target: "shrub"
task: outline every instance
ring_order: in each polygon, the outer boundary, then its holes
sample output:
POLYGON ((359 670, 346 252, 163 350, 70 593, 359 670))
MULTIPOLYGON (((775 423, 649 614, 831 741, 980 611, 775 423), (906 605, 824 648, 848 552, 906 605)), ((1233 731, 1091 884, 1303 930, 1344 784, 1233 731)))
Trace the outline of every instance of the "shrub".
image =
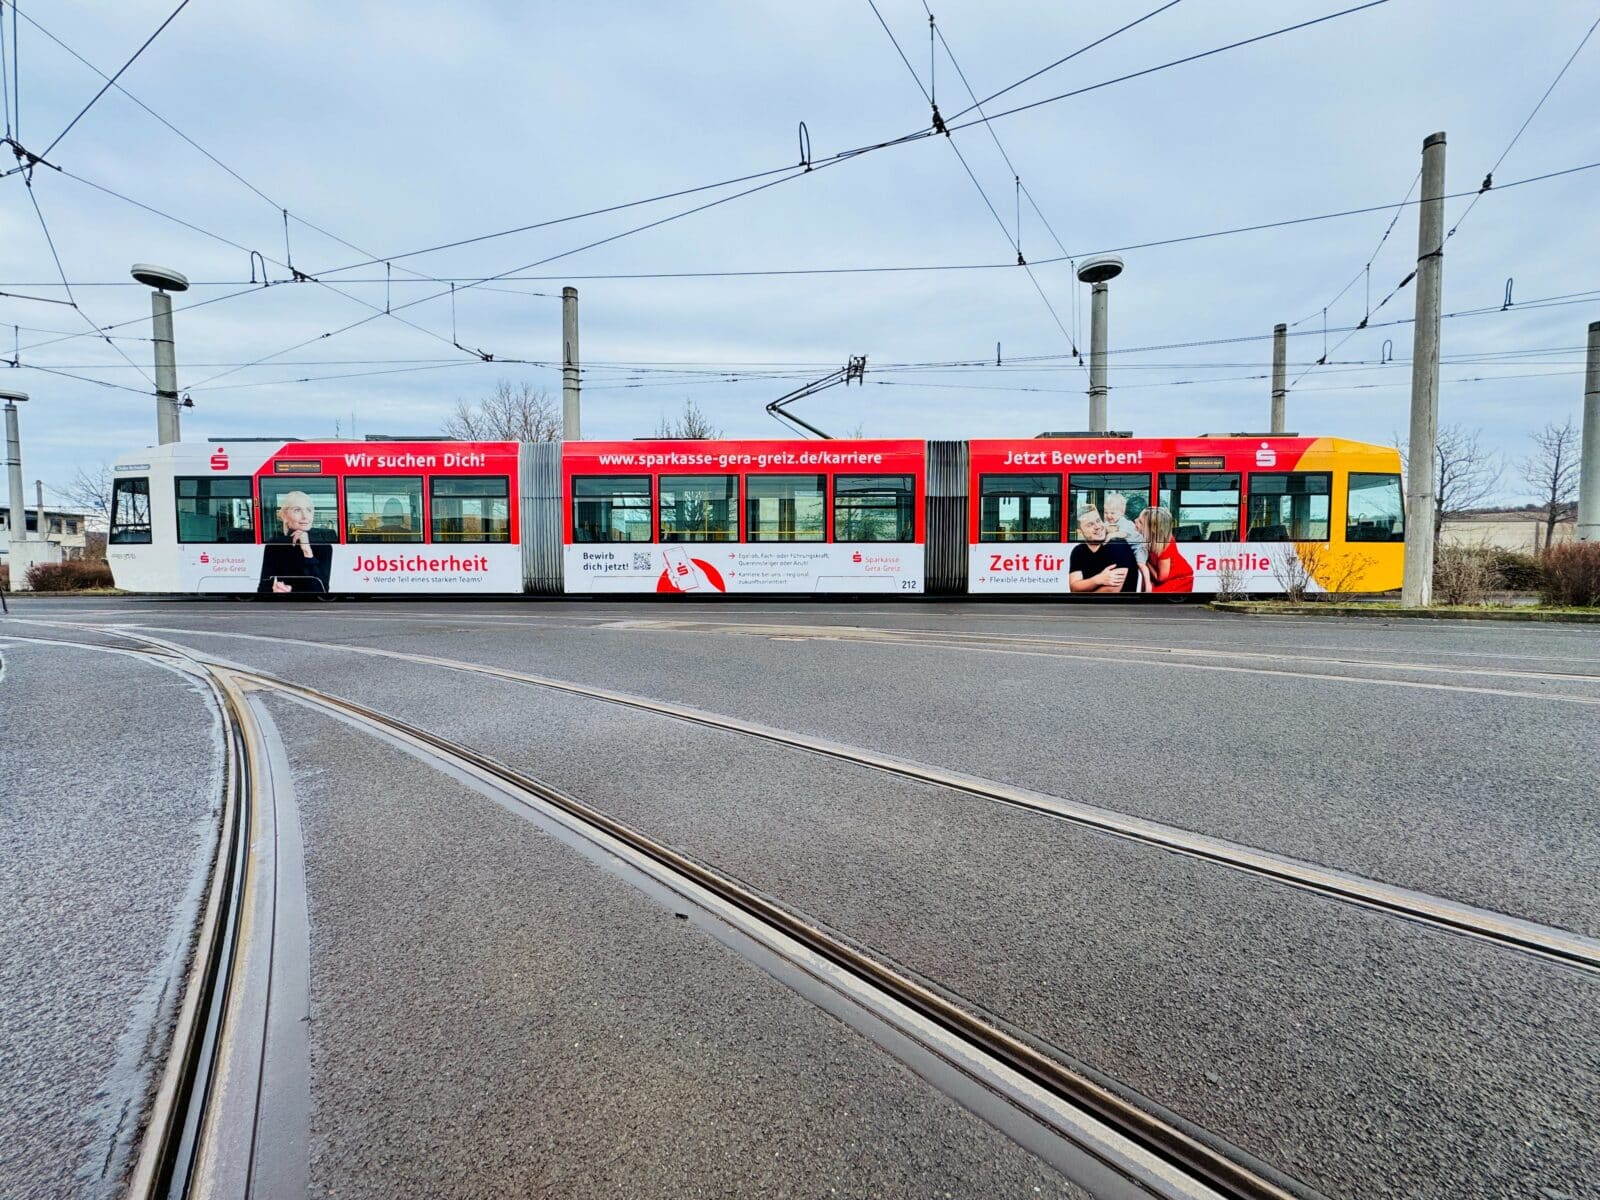
POLYGON ((1486 594, 1497 581, 1490 557, 1476 549, 1458 546, 1442 545, 1437 548, 1434 562, 1433 601, 1438 604, 1453 605, 1469 605, 1482 603, 1486 594))
POLYGON ((1491 552, 1493 568, 1498 578, 1498 585, 1504 590, 1521 592, 1538 591, 1542 583, 1542 565, 1537 557, 1508 550, 1496 550, 1491 552))
POLYGON ((27 576, 30 587, 35 591, 56 592, 76 591, 95 588, 109 588, 115 585, 108 563, 102 560, 72 560, 55 564, 40 563, 30 567, 27 576))
POLYGON ((0 565, 0 590, 9 590, 10 586, 10 570, 9 565, 0 565))
POLYGON ((1569 606, 1600 606, 1600 542, 1562 544, 1549 548, 1543 556, 1542 568, 1541 599, 1546 605, 1569 606))

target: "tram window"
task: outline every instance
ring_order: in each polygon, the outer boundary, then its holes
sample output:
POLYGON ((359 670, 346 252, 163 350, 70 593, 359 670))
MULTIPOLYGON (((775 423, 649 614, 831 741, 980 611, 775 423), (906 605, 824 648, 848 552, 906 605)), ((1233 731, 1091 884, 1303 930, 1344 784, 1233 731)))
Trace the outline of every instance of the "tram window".
POLYGON ((1325 473, 1255 473, 1248 476, 1247 517, 1247 541, 1328 541, 1331 476, 1325 473))
POLYGON ((983 475, 980 480, 980 542, 1057 542, 1061 540, 1060 506, 1062 481, 1060 475, 983 475))
POLYGON ((148 478, 117 478, 114 483, 108 538, 109 544, 150 544, 152 540, 148 478))
POLYGON ((1353 473, 1349 474, 1346 541, 1355 542, 1404 542, 1404 520, 1400 476, 1392 474, 1353 473))
POLYGON ((1225 542, 1238 540, 1239 526, 1240 477, 1237 473, 1162 473, 1159 482, 1159 503, 1173 515, 1173 537, 1180 542, 1225 542))
POLYGON ((826 479, 824 475, 794 475, 790 476, 745 476, 746 541, 825 541, 826 479))
POLYGON ((911 475, 839 475, 834 477, 834 541, 839 542, 892 542, 909 543, 915 541, 915 483, 911 475))
POLYGON ((738 540, 737 504, 738 476, 707 475, 703 476, 663 476, 660 480, 660 537, 662 542, 730 542, 738 540))
POLYGON ((648 542, 652 541, 651 482, 648 476, 601 476, 597 477, 575 477, 572 481, 572 513, 573 543, 578 544, 621 542, 648 542))
POLYGON ((431 514, 431 537, 434 542, 463 543, 502 543, 510 541, 509 502, 509 480, 505 477, 434 477, 430 484, 431 514))
POLYGON ((251 481, 250 477, 180 477, 175 479, 178 539, 179 543, 253 543, 255 539, 254 512, 251 481))
MULTIPOLYGON (((1137 537, 1132 524, 1150 503, 1150 476, 1145 474, 1120 473, 1108 474, 1073 474, 1068 477, 1068 512, 1077 514, 1089 507, 1100 513, 1107 523, 1110 538, 1122 537, 1131 542, 1137 537)), ((1074 519, 1069 532, 1069 540, 1080 541, 1082 536, 1074 519)))
POLYGON ((286 508, 311 509, 312 517, 309 538, 312 543, 338 543, 340 539, 337 479, 326 476, 300 476, 296 477, 263 477, 260 481, 260 506, 263 542, 285 542, 291 537, 283 515, 286 508))
POLYGON ((347 541, 353 543, 417 543, 423 540, 422 477, 350 477, 345 480, 345 512, 347 541))

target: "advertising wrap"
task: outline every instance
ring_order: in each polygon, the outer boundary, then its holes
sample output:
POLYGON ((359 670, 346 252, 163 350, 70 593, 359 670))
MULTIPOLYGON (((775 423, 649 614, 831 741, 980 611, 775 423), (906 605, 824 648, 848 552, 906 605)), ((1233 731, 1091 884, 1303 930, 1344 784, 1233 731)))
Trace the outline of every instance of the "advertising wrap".
POLYGON ((563 484, 568 503, 564 521, 564 590, 569 593, 680 593, 703 596, 744 593, 921 593, 924 586, 923 511, 925 460, 923 442, 911 440, 854 440, 846 441, 657 441, 569 444, 563 451, 563 484))

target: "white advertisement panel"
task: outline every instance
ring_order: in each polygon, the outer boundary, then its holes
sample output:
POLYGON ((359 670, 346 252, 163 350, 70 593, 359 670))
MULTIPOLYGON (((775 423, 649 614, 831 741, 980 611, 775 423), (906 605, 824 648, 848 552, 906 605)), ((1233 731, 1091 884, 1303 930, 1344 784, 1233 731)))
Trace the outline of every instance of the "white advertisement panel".
MULTIPOLYGON (((1285 581, 1304 579, 1306 591, 1321 591, 1319 584, 1309 579, 1297 545, 1229 542, 1175 543, 1163 580, 1135 568, 1136 591, 1175 595, 1193 592, 1274 593, 1286 591, 1285 581)), ((1053 594, 1090 595, 1104 593, 1070 591, 1069 581, 1075 544, 1045 543, 995 543, 969 547, 969 591, 978 594, 1053 594)))
POLYGON ((624 543, 565 546, 564 551, 564 591, 571 594, 659 592, 710 595, 729 593, 866 593, 918 594, 923 590, 924 551, 920 544, 774 543, 770 544, 624 543))
POLYGON ((518 593, 522 592, 521 549, 513 545, 458 545, 386 544, 333 545, 312 543, 307 554, 299 547, 248 545, 186 545, 181 547, 180 576, 182 590, 194 592, 233 592, 432 593, 443 592, 518 593))

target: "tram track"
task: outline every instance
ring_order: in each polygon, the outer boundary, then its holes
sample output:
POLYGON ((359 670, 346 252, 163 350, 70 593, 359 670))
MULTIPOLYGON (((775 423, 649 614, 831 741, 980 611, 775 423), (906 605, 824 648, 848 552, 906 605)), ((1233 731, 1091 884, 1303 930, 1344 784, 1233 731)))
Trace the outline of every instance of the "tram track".
MULTIPOLYGON (((811 753, 977 799, 1065 821, 1076 826, 1166 852, 1182 855, 1332 900, 1483 941, 1586 972, 1600 973, 1600 941, 1574 932, 1109 809, 822 738, 670 702, 486 664, 375 647, 240 633, 207 633, 211 636, 329 649, 490 678, 598 702, 811 753)), ((188 648, 145 632, 121 630, 119 635, 172 652, 197 653, 188 648)))
MULTIPOLYGON (((305 1124, 309 1119, 308 1081, 301 1010, 277 997, 284 976, 304 984, 304 975, 280 963, 286 921, 282 870, 284 823, 277 775, 283 768, 262 728, 263 717, 238 673, 216 668, 179 649, 167 649, 121 634, 110 635, 134 646, 8 634, 4 641, 73 648, 144 659, 198 679, 208 690, 222 722, 222 781, 215 846, 188 955, 178 985, 181 997, 173 1014, 166 1060, 146 1101, 143 1126, 122 1194, 130 1200, 171 1200, 188 1197, 228 1200, 305 1194, 305 1124), (283 1042, 300 1054, 284 1054, 283 1042)), ((304 928, 295 947, 304 955, 304 928)))
POLYGON ((244 712, 238 692, 217 676, 202 671, 223 719, 224 783, 216 852, 179 1008, 176 1012, 167 1063, 152 1096, 144 1134, 125 1194, 132 1200, 148 1200, 187 1195, 199 1152, 201 1128, 218 1058, 240 919, 249 855, 249 826, 253 798, 251 765, 254 753, 245 736, 244 712))
MULTIPOLYGON (((814 921, 667 847, 563 793, 559 793, 501 763, 459 746, 450 740, 347 699, 260 670, 218 660, 205 653, 135 631, 119 630, 114 634, 156 656, 192 658, 197 667, 248 692, 259 691, 286 696, 363 727, 378 735, 407 742, 423 755, 455 770, 473 773, 525 805, 553 805, 580 825, 612 837, 608 823, 645 840, 641 846, 618 837, 620 847, 644 857, 668 873, 668 886, 681 896, 693 894, 695 888, 706 888, 713 900, 789 938, 822 965, 807 968, 815 981, 820 971, 832 980, 834 971, 850 974, 859 959, 896 977, 896 986, 909 986, 909 999, 887 986, 877 989, 921 1020, 933 1022, 932 1028, 915 1027, 923 1039, 934 1039, 948 1052, 954 1053, 944 1036, 972 1042, 971 1026, 990 1028, 1001 1036, 994 1050, 978 1040, 988 1058, 1014 1073, 1016 1078, 1051 1095, 1069 1097, 1076 1110, 1088 1112, 1120 1136, 1127 1137, 1134 1149, 1153 1156, 1156 1174, 1138 1183, 1138 1195, 1264 1195, 1287 1196, 1302 1194, 1292 1182, 1278 1179, 1248 1163, 1242 1166, 1224 1153, 1220 1156, 1245 1175, 1238 1179, 1193 1170, 1186 1156, 1189 1150, 1172 1151, 1171 1140, 1195 1142, 1204 1154, 1217 1155, 1216 1147, 1162 1115, 1154 1115, 1091 1077, 1060 1063, 1047 1046, 1041 1047, 1008 1030, 1003 1021, 981 1011, 975 1013, 919 977, 874 956, 869 947, 862 947, 818 926, 814 921), (933 1015, 918 1006, 928 996, 955 1011, 954 1031, 940 1025, 933 1015), (753 897, 754 908, 744 908, 741 897, 726 898, 694 874, 695 870, 708 872, 712 884, 729 884, 753 897), (1072 1077, 1067 1083, 1048 1083, 1028 1071, 1029 1062, 1042 1057, 1048 1070, 1065 1071, 1072 1077), (840 952, 839 960, 800 938, 786 921, 823 938, 826 949, 840 952), (1006 1055, 1015 1051, 1014 1042, 1030 1054, 1017 1066, 1006 1055), (1162 1171, 1177 1171, 1178 1182, 1162 1179, 1162 1171), (1108 1098, 1112 1106, 1108 1113, 1093 1106, 1108 1098), (666 851, 666 859, 655 858, 655 849, 666 851), (1120 1122, 1132 1118, 1133 1124, 1126 1131, 1120 1122), (680 871, 678 858, 692 870, 680 871), (1158 1186, 1178 1189, 1170 1191, 1150 1190, 1158 1186), (1124 1105, 1132 1112, 1118 1111, 1124 1105), (1202 1186, 1211 1190, 1192 1190, 1202 1186)), ((343 646, 307 641, 304 645, 398 658, 429 666, 491 676, 642 710, 730 732, 751 733, 790 747, 809 750, 910 778, 900 767, 917 764, 869 761, 851 747, 839 747, 779 730, 769 730, 709 714, 643 699, 481 665, 365 647, 343 646)), ((1007 1090, 1018 1085, 1008 1077, 985 1076, 979 1089, 1015 1108, 1018 1096, 1007 1090)), ((1543 956, 1594 969, 1594 963, 1576 964, 1556 953, 1543 956)), ((1113 1152, 1112 1157, 1126 1178, 1126 1165, 1113 1152)), ((1069 1117, 1066 1121, 1078 1137, 1085 1137, 1069 1117)), ((1488 938, 1502 945, 1512 944, 1499 937, 1488 938)), ((1030 1120, 1044 1120, 1030 1109, 1030 1120)), ((1099 1145, 1094 1135, 1088 1135, 1089 1143, 1099 1145)), ((971 794, 997 799, 980 791, 971 794)), ((924 777, 921 782, 944 782, 924 777)), ((286 639, 260 638, 266 642, 286 639)), ((1480 930, 1475 936, 1489 936, 1480 930)))
POLYGON ((406 746, 448 773, 470 775, 531 810, 549 813, 592 845, 634 867, 709 918, 727 924, 803 977, 798 989, 815 1001, 818 988, 833 994, 830 1009, 840 1016, 839 1001, 859 1011, 845 1020, 884 1045, 872 1028, 882 1024, 943 1065, 937 1073, 919 1067, 916 1055, 906 1061, 920 1074, 960 1076, 948 1094, 1093 1190, 1095 1195, 1158 1200, 1303 1200, 1316 1194, 1241 1154, 1225 1152, 1182 1122, 1146 1108, 908 973, 733 878, 563 792, 470 748, 348 699, 272 675, 158 643, 134 650, 48 638, 15 639, 155 658, 206 677, 226 715, 228 797, 225 839, 232 852, 219 854, 172 1054, 158 1092, 129 1194, 138 1199, 172 1196, 248 1196, 251 1168, 259 1155, 252 1132, 216 1110, 248 1104, 271 1072, 264 1042, 225 1048, 240 1032, 227 1026, 241 1006, 236 977, 251 936, 273 938, 272 929, 248 930, 251 807, 271 806, 271 798, 255 794, 255 783, 269 774, 249 693, 278 694, 406 746), (250 1058, 259 1050, 260 1061, 245 1064, 245 1086, 217 1101, 214 1080, 225 1057, 250 1058), (231 1162, 248 1133, 244 1166, 231 1162))
POLYGON ((1322 681, 1480 693, 1518 698, 1600 705, 1600 698, 1404 679, 1389 679, 1337 674, 1311 668, 1356 668, 1390 672, 1538 682, 1600 685, 1600 674, 1557 672, 1337 656, 1308 655, 1246 649, 1133 645, 1105 640, 863 626, 800 626, 730 622, 633 619, 616 621, 604 627, 641 632, 720 634, 785 640, 850 642, 1056 657, 1121 665, 1167 666, 1245 674, 1294 676, 1322 681), (1241 665, 1251 661, 1271 666, 1241 665))

